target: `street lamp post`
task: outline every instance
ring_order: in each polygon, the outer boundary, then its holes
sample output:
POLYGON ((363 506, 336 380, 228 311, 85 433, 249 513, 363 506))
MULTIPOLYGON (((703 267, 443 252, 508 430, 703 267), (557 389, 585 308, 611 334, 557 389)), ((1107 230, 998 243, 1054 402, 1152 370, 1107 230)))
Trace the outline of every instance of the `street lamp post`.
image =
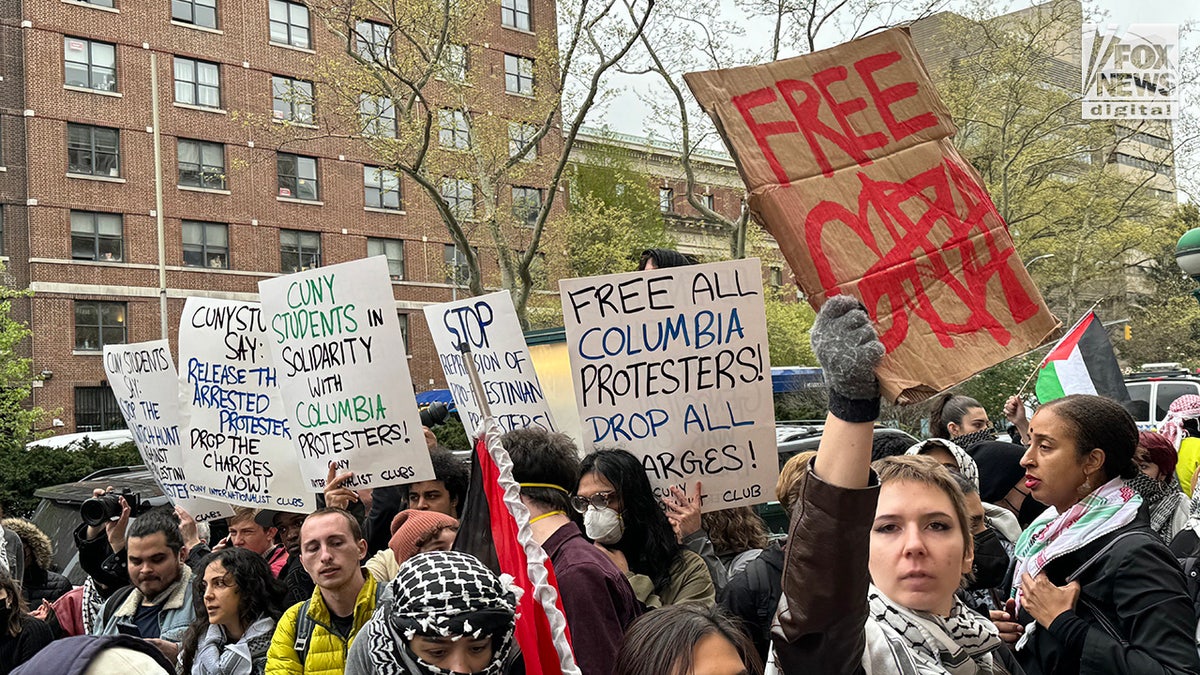
MULTIPOLYGON (((1200 228, 1195 228, 1185 233, 1178 242, 1175 253, 1177 263, 1181 270, 1188 275, 1200 285, 1200 228)), ((1192 290, 1192 294, 1200 303, 1200 288, 1192 290)))

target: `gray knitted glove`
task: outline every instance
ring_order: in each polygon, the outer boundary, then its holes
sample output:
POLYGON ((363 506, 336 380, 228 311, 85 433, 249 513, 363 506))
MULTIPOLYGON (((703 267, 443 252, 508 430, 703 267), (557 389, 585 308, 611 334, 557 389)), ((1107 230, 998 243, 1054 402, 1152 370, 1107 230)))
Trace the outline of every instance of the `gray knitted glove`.
POLYGON ((870 421, 878 417, 879 388, 875 370, 885 353, 884 346, 879 340, 865 309, 855 297, 840 294, 831 298, 821 307, 810 333, 813 351, 823 369, 825 379, 830 389, 830 411, 840 418, 851 422, 870 421), (871 403, 864 406, 859 403, 871 403))

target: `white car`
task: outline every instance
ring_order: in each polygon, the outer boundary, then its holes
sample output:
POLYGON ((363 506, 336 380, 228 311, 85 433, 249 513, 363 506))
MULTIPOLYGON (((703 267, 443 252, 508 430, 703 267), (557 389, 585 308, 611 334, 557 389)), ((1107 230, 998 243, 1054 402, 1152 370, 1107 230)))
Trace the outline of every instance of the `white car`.
POLYGON ((118 445, 135 441, 132 432, 126 429, 86 432, 53 436, 31 442, 26 445, 26 449, 30 450, 37 447, 64 448, 78 450, 86 437, 102 446, 118 445))

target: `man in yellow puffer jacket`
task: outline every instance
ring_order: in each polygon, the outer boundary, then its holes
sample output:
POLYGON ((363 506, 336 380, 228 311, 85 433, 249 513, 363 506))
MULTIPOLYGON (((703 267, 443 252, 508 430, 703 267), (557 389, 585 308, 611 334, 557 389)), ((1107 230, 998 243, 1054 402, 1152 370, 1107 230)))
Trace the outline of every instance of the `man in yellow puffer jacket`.
POLYGON ((334 508, 324 508, 308 516, 301 529, 301 564, 317 585, 311 598, 288 609, 278 623, 268 655, 266 675, 340 675, 344 672, 348 650, 361 628, 372 616, 377 602, 377 582, 359 565, 367 550, 358 522, 347 512, 334 508))

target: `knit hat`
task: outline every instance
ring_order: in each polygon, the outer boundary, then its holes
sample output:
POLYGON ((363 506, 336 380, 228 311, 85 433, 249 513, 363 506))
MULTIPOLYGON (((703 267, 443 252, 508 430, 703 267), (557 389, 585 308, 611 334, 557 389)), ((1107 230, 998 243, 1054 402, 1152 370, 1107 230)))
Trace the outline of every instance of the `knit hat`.
POLYGON ((1020 463, 1025 451, 1024 447, 1016 444, 997 441, 991 441, 975 444, 967 452, 974 460, 978 469, 981 500, 992 504, 1004 498, 1016 485, 1026 472, 1020 463))
POLYGON ((448 527, 458 528, 459 522, 452 517, 435 511, 410 509, 399 512, 393 519, 391 525, 392 534, 388 545, 398 564, 402 564, 418 553, 419 543, 426 541, 439 531, 448 527))

